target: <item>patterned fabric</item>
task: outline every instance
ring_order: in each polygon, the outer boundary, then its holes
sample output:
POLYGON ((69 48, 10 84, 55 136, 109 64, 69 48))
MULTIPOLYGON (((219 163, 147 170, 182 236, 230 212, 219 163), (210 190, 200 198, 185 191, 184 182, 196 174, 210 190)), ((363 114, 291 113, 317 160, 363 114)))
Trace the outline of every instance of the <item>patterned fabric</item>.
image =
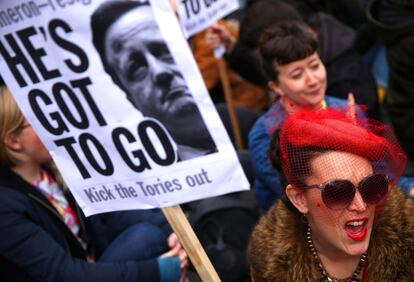
POLYGON ((36 187, 48 200, 56 209, 61 216, 64 221, 73 234, 77 236, 80 229, 78 219, 74 211, 68 202, 63 192, 51 174, 44 170, 43 170, 39 179, 31 183, 36 187))
MULTIPOLYGON (((267 131, 271 134, 280 126, 280 124, 284 119, 287 115, 287 113, 283 107, 280 101, 280 97, 278 95, 274 100, 271 107, 269 109, 264 115, 264 120, 267 131)), ((321 108, 324 109, 327 107, 327 103, 325 99, 322 102, 321 108)), ((339 99, 333 98, 334 101, 339 100, 337 101, 341 101, 341 99, 339 99)), ((327 99, 331 100, 332 99, 327 97, 327 99)))

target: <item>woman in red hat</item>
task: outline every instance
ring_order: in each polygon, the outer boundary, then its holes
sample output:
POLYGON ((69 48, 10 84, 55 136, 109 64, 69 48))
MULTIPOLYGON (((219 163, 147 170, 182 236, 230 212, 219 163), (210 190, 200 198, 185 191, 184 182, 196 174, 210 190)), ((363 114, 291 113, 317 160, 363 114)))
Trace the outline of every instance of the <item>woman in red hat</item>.
POLYGON ((348 107, 338 107, 321 111, 301 110, 287 117, 279 130, 274 134, 269 155, 273 165, 278 168, 285 183, 284 196, 276 202, 261 220, 253 232, 249 246, 249 259, 253 281, 412 281, 414 274, 414 206, 411 199, 406 199, 399 189, 393 189, 395 183, 405 168, 406 158, 390 128, 376 121, 350 116, 348 107))

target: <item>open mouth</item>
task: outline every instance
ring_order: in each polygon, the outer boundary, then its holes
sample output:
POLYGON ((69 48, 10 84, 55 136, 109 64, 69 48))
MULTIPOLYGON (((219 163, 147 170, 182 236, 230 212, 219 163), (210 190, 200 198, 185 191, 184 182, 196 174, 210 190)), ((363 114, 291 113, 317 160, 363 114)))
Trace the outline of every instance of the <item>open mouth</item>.
POLYGON ((364 239, 367 233, 368 229, 367 222, 368 224, 368 220, 367 218, 363 218, 361 219, 351 220, 346 222, 345 225, 345 231, 349 238, 355 241, 359 241, 364 239))

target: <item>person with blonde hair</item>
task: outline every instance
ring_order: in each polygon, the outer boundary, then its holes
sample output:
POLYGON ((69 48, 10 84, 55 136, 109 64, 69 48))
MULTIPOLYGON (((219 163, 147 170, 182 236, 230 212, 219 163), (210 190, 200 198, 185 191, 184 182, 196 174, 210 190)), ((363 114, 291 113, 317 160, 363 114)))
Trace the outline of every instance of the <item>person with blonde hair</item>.
MULTIPOLYGON (((69 191, 64 187, 50 155, 30 124, 23 116, 7 87, 0 85, 0 247, 0 277, 5 281, 179 281, 182 269, 187 265, 186 255, 175 234, 168 237, 167 248, 162 255, 156 255, 142 260, 136 259, 123 260, 107 253, 105 262, 92 263, 93 258, 88 247, 87 229, 84 224, 83 215, 69 191)), ((136 250, 133 243, 131 249, 136 250)))

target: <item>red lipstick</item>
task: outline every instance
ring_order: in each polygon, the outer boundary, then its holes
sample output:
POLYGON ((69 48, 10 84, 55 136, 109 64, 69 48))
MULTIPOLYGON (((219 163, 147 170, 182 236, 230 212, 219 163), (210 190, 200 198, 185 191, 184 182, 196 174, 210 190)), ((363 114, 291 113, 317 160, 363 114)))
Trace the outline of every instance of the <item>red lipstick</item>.
POLYGON ((359 241, 363 240, 366 236, 368 229, 367 224, 368 220, 367 218, 363 218, 361 219, 357 219, 351 220, 346 222, 345 226, 345 230, 348 237, 353 240, 355 241, 359 241))

